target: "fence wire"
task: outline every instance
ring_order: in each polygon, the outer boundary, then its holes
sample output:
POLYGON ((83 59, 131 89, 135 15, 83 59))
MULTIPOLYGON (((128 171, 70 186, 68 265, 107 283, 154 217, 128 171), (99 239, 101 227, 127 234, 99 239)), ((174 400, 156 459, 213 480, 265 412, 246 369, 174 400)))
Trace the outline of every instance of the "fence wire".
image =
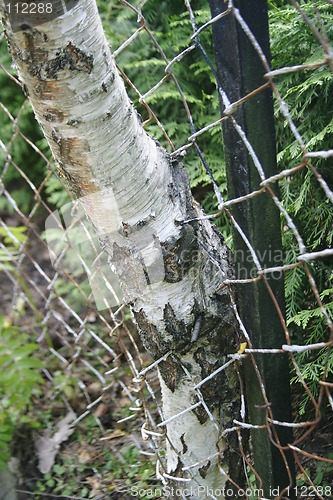
MULTIPOLYGON (((199 98, 190 94, 182 66, 190 79, 199 78, 202 70, 214 81, 215 66, 210 43, 212 26, 221 16, 209 20, 208 6, 195 6, 188 0, 166 15, 175 41, 179 32, 182 42, 164 51, 155 18, 160 12, 156 2, 121 0, 99 5, 108 36, 108 27, 116 11, 119 21, 117 35, 112 41, 112 50, 120 72, 149 132, 154 134, 173 157, 183 156, 197 174, 194 195, 207 203, 210 216, 231 243, 230 225, 241 235, 257 267, 254 276, 222 281, 220 286, 229 289, 239 334, 239 346, 231 348, 227 361, 211 377, 233 364, 240 378, 239 393, 241 412, 225 432, 236 434, 249 484, 243 498, 255 498, 254 479, 260 479, 253 463, 251 450, 243 448, 242 437, 252 427, 245 412, 246 400, 240 373, 243 359, 250 357, 258 376, 266 406, 266 430, 273 437, 276 425, 294 428, 294 442, 288 445, 295 458, 297 470, 298 497, 330 498, 333 493, 332 454, 333 367, 331 351, 333 339, 332 264, 332 149, 325 147, 332 137, 331 109, 322 120, 321 130, 313 132, 304 113, 316 113, 301 102, 302 91, 306 99, 306 88, 317 95, 311 104, 330 97, 320 93, 328 90, 333 68, 333 54, 327 20, 332 18, 332 2, 313 2, 312 7, 292 0, 288 6, 271 8, 271 18, 283 7, 290 32, 296 25, 309 37, 312 54, 296 63, 271 67, 238 9, 229 1, 227 15, 233 15, 253 46, 265 69, 267 83, 232 103, 224 91, 211 83, 212 95, 201 94, 200 98, 207 101, 200 113, 196 112, 199 98), (278 311, 285 335, 285 343, 278 349, 254 349, 234 298, 234 287, 265 279, 274 273, 283 273, 286 285, 286 313, 278 311), (281 214, 284 248, 284 263, 267 269, 232 214, 232 206, 269 194, 281 214), (269 86, 273 91, 278 146, 279 172, 268 178, 245 132, 233 116, 238 107, 258 96, 269 86), (221 123, 227 120, 232 122, 253 161, 261 180, 259 189, 239 199, 228 199, 225 187, 221 123), (292 372, 293 422, 279 422, 271 411, 256 361, 257 352, 277 356, 288 353, 292 372), (172 114, 179 108, 179 123, 165 124, 159 115, 161 98, 172 114), (135 81, 135 67, 144 72, 142 56, 146 53, 151 57, 149 88, 142 72, 135 81), (218 165, 211 165, 208 147, 212 138, 221 155, 218 165), (225 103, 224 117, 218 117, 218 99, 225 103), (319 233, 323 229, 325 236, 320 240, 319 233)), ((55 257, 51 260, 45 234, 45 220, 64 204, 74 202, 64 180, 58 177, 45 141, 34 124, 28 101, 11 65, 2 34, 1 45, 1 132, 1 208, 0 229, 1 308, 6 326, 16 325, 38 344, 44 379, 43 394, 35 395, 34 404, 39 413, 48 412, 48 419, 35 432, 40 438, 46 429, 70 413, 72 428, 80 430, 83 441, 81 447, 66 438, 58 452, 63 458, 74 449, 82 468, 76 475, 89 494, 99 498, 125 498, 132 488, 121 475, 117 477, 103 468, 103 458, 110 453, 124 461, 124 445, 134 446, 156 466, 156 479, 150 477, 147 484, 134 483, 149 499, 149 492, 168 483, 163 450, 165 425, 200 405, 213 418, 199 390, 206 380, 193 384, 193 405, 166 422, 163 416, 157 371, 158 361, 153 362, 143 348, 127 307, 114 298, 116 292, 109 287, 98 294, 103 306, 96 306, 96 290, 91 287, 92 264, 101 259, 101 250, 90 240, 92 259, 79 256, 81 267, 69 240, 60 250, 55 247, 55 257), (91 431, 95 438, 88 443, 84 436, 91 431)), ((38 463, 38 439, 35 435, 34 451, 20 450, 17 438, 14 451, 19 459, 28 463, 18 488, 28 499, 38 470, 47 473, 53 464, 38 463)), ((191 465, 182 464, 190 473, 191 465)), ((207 259, 213 258, 207 249, 207 259)))

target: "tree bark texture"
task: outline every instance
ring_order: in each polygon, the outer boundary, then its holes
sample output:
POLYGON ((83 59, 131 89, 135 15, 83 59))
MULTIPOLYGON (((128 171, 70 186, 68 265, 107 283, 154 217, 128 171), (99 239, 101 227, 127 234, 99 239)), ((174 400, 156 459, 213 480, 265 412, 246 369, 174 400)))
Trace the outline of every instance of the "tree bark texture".
MULTIPOLYGON (((201 217, 201 209, 193 202, 186 172, 179 161, 172 160, 165 150, 145 133, 138 115, 127 95, 103 32, 95 1, 81 0, 66 13, 42 24, 14 24, 0 0, 1 16, 12 56, 22 83, 54 156, 60 175, 66 178, 70 187, 85 203, 85 211, 97 230, 112 267, 120 279, 125 296, 129 301, 145 347, 155 360, 170 353, 159 365, 164 416, 166 420, 198 402, 200 397, 192 387, 226 362, 228 353, 235 352, 234 319, 227 291, 215 291, 223 280, 231 276, 230 257, 221 236, 207 220, 196 221, 184 224, 180 221, 201 217), (142 254, 136 250, 141 241, 146 242, 143 249, 151 270, 162 255, 163 277, 147 286, 141 282, 147 276, 137 271, 142 268, 142 254)), ((166 425, 167 443, 167 474, 189 480, 185 483, 175 481, 176 486, 186 485, 188 498, 212 498, 208 492, 196 493, 199 485, 208 488, 223 488, 229 475, 237 482, 240 468, 238 444, 221 439, 221 432, 232 424, 232 420, 239 415, 237 378, 232 367, 223 371, 202 386, 200 390, 209 412, 202 404, 166 425), (182 468, 195 465, 186 472, 182 468)))

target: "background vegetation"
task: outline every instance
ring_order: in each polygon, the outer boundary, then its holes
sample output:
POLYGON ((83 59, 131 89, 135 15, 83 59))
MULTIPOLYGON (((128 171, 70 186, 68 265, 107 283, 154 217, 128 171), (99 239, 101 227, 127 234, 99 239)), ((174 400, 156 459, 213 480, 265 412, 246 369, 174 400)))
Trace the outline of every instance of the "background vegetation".
MULTIPOLYGON (((17 338, 17 328, 1 317, 0 326, 0 461, 6 461, 16 443, 12 436, 23 426, 38 426, 42 417, 34 411, 33 401, 40 396, 42 378, 40 374, 45 361, 43 351, 38 355, 33 332, 26 331, 17 338), (17 372, 25 382, 18 389, 17 372), (15 360, 14 368, 9 360, 15 360)), ((332 75, 325 65, 314 70, 294 72, 278 78, 277 85, 308 148, 315 150, 331 149, 333 133, 333 90, 332 75)), ((299 173, 283 180, 280 185, 283 203, 295 222, 309 252, 333 247, 333 213, 330 203, 310 169, 302 169, 299 173)), ((320 61, 323 57, 323 48, 294 8, 283 2, 270 0, 269 5, 272 62, 273 68, 320 61)), ((197 130, 219 118, 218 98, 213 74, 198 50, 193 50, 172 68, 180 84, 197 130)), ((316 304, 303 268, 299 267, 287 272, 285 284, 287 318, 293 342, 297 344, 322 342, 327 339, 324 320, 316 304)), ((182 2, 151 0, 145 4, 143 13, 165 56, 170 60, 189 45, 192 27, 182 2)), ((146 33, 142 32, 117 58, 117 63, 143 95, 164 77, 165 63, 146 33)), ((175 85, 171 78, 146 100, 177 150, 193 132, 175 85)), ((1 101, 14 117, 20 116, 20 132, 27 137, 49 158, 49 152, 29 105, 15 83, 0 71, 1 101)), ((18 134, 13 138, 13 122, 4 109, 0 107, 1 139, 7 144, 13 141, 11 152, 13 160, 37 187, 43 182, 47 173, 44 159, 36 152, 32 153, 25 140, 18 134)), ((88 497, 92 488, 77 486, 73 477, 86 471, 86 464, 76 465, 73 457, 61 457, 51 471, 36 482, 36 496, 49 492, 88 497)), ((112 470, 112 475, 137 484, 144 484, 155 473, 146 460, 140 461, 134 448, 126 444, 115 458, 110 449, 102 450, 99 462, 105 472, 112 470)), ((112 48, 118 48, 138 27, 136 14, 118 1, 99 0, 99 6, 106 34, 112 48)), ((195 196, 209 213, 217 211, 217 205, 205 170, 196 152, 190 148, 184 160, 195 196)), ((219 127, 214 127, 197 140, 223 196, 228 198, 219 127)), ((276 108, 276 128, 278 164, 280 170, 297 166, 301 157, 301 148, 280 113, 276 108)), ((326 353, 320 351, 314 356, 312 352, 297 355, 302 374, 314 395, 318 392, 319 382, 325 368, 328 381, 333 381, 333 358, 325 359, 326 353)), ((0 147, 2 179, 21 211, 27 215, 33 206, 35 192, 22 183, 22 173, 6 164, 4 154, 0 147)), ((324 1, 302 2, 301 6, 326 40, 332 42, 333 28, 332 5, 324 1)), ((311 268, 324 304, 333 319, 332 261, 328 258, 313 262, 311 268)), ((43 196, 51 207, 58 208, 69 200, 61 182, 53 175, 48 178, 43 196)), ((294 238, 281 219, 286 264, 294 261, 298 249, 294 238)), ((314 164, 329 186, 333 188, 333 160, 322 162, 319 158, 314 164)), ((204 2, 191 1, 199 26, 210 19, 209 9, 204 2)), ((170 145, 157 124, 152 119, 145 128, 170 152, 170 145)), ((59 281, 58 291, 84 307, 70 283, 59 281)), ((76 382, 66 377, 63 381, 59 372, 59 393, 72 397, 76 382)), ((312 411, 307 397, 297 397, 295 411, 303 414, 312 411)), ((0 41, 0 59, 5 68, 10 68, 10 58, 3 36, 0 41)), ((200 39, 212 61, 211 29, 205 29, 200 39)), ((148 120, 147 110, 140 104, 138 96, 129 85, 128 90, 143 119, 148 120)), ((230 228, 224 219, 217 219, 217 225, 232 246, 230 228)), ((12 207, 3 196, 0 200, 0 210, 10 218, 12 207)), ((87 420, 82 429, 90 445, 93 440, 91 430, 92 421, 87 420)), ((15 260, 15 241, 2 240, 15 260)), ((0 260, 0 269, 10 265, 7 252, 0 260)), ((293 381, 297 389, 298 377, 294 372, 293 381)), ((79 431, 74 437, 79 442, 82 437, 79 431)))

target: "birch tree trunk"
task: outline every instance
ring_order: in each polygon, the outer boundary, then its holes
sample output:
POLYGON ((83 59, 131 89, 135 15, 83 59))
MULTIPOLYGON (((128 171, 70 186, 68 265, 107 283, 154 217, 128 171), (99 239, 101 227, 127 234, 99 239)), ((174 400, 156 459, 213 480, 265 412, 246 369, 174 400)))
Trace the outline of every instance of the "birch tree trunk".
MULTIPOLYGON (((0 0, 1 15, 12 56, 20 78, 57 163, 60 175, 65 176, 76 196, 88 200, 84 208, 97 229, 114 270, 120 278, 124 292, 129 301, 145 347, 156 360, 169 353, 159 365, 165 421, 198 402, 201 396, 193 387, 224 363, 233 348, 233 316, 227 291, 215 292, 223 280, 230 276, 230 263, 227 249, 220 235, 208 221, 180 222, 201 216, 201 210, 192 200, 187 176, 180 162, 171 160, 166 151, 145 133, 139 117, 127 95, 104 35, 95 2, 90 0, 71 2, 68 12, 53 15, 40 25, 32 15, 22 21, 6 11, 4 1, 0 0), (153 270, 155 263, 160 271, 162 255, 162 279, 142 284, 147 273, 138 272, 142 267, 142 253, 137 251, 138 241, 145 242, 146 261, 153 270), (209 249, 210 259, 205 249, 209 249)), ((176 481, 172 484, 179 489, 182 484, 185 498, 212 498, 212 489, 224 489, 228 475, 237 480, 240 468, 238 445, 221 438, 221 432, 232 424, 232 419, 238 416, 238 391, 233 368, 222 371, 199 388, 204 402, 166 425, 167 443, 167 475, 189 480, 185 482, 176 481)))

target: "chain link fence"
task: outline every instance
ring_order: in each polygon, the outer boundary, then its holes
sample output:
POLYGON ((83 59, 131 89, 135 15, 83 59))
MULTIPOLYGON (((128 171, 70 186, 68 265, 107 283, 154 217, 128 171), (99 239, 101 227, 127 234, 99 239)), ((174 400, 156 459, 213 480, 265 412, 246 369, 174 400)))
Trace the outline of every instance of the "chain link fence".
MULTIPOLYGON (((260 476, 252 459, 252 447, 246 444, 249 430, 259 427, 248 421, 242 369, 245 358, 252 364, 262 391, 264 423, 261 427, 282 454, 290 449, 296 462, 297 497, 328 499, 333 495, 332 400, 332 259, 333 255, 332 128, 332 1, 270 4, 272 67, 239 10, 229 1, 227 11, 211 19, 207 4, 187 1, 178 6, 150 1, 131 2, 121 1, 100 2, 100 11, 117 65, 146 128, 175 159, 182 156, 191 178, 194 196, 202 204, 233 250, 232 230, 240 235, 255 266, 251 277, 240 267, 234 279, 221 280, 220 288, 228 288, 236 323, 235 341, 227 358, 210 379, 232 365, 239 380, 239 413, 224 434, 234 433, 243 461, 247 483, 246 488, 233 483, 240 498, 264 498, 260 476), (231 14, 252 45, 265 70, 266 83, 245 93, 234 103, 222 87, 217 88, 212 33, 214 23, 231 14), (286 309, 280 308, 272 290, 267 288, 279 316, 285 339, 280 348, 254 348, 251 335, 240 315, 235 288, 266 280, 268 276, 284 277, 286 309), (273 91, 279 168, 277 175, 268 176, 246 134, 234 114, 244 103, 255 101, 269 86, 273 91), (269 257, 276 265, 265 267, 266 255, 260 255, 233 214, 233 207, 269 195, 280 213, 283 249, 269 257), (226 121, 232 122, 259 175, 259 188, 239 198, 228 198, 221 128, 226 121), (272 412, 257 362, 257 355, 285 356, 287 352, 291 368, 293 420, 281 423, 272 412), (295 440, 286 447, 276 442, 276 427, 292 428, 295 440), (219 117, 219 99, 224 103, 224 114, 219 117)), ((18 326, 17 335, 25 334, 39 347, 35 354, 42 362, 43 383, 26 411, 30 422, 21 424, 13 438, 12 454, 21 462, 17 488, 23 499, 38 493, 37 498, 89 498, 164 497, 171 477, 166 473, 164 451, 165 425, 200 406, 210 413, 200 390, 207 380, 193 383, 193 405, 170 419, 164 419, 156 366, 174 353, 153 362, 143 348, 128 308, 122 301, 121 293, 97 240, 75 210, 77 205, 64 180, 58 177, 46 143, 35 121, 24 91, 13 70, 3 34, 1 38, 0 111, 1 209, 0 248, 2 332, 18 326), (72 477, 76 477, 77 489, 67 490, 72 477), (30 421, 39 421, 38 428, 31 432, 30 421), (61 483, 61 474, 68 474, 65 484, 61 483), (156 475, 147 463, 156 464, 156 475), (115 473, 118 458, 120 473, 115 473), (67 463, 66 473, 60 468, 67 463)), ((271 491, 271 498, 282 498, 282 491, 271 491)), ((218 498, 223 492, 210 491, 207 497, 218 498)), ((193 464, 181 464, 190 475, 193 464)), ((5 394, 0 393, 5 412, 5 394)), ((207 247, 207 259, 214 260, 207 247)), ((177 496, 187 498, 183 489, 177 496)))

